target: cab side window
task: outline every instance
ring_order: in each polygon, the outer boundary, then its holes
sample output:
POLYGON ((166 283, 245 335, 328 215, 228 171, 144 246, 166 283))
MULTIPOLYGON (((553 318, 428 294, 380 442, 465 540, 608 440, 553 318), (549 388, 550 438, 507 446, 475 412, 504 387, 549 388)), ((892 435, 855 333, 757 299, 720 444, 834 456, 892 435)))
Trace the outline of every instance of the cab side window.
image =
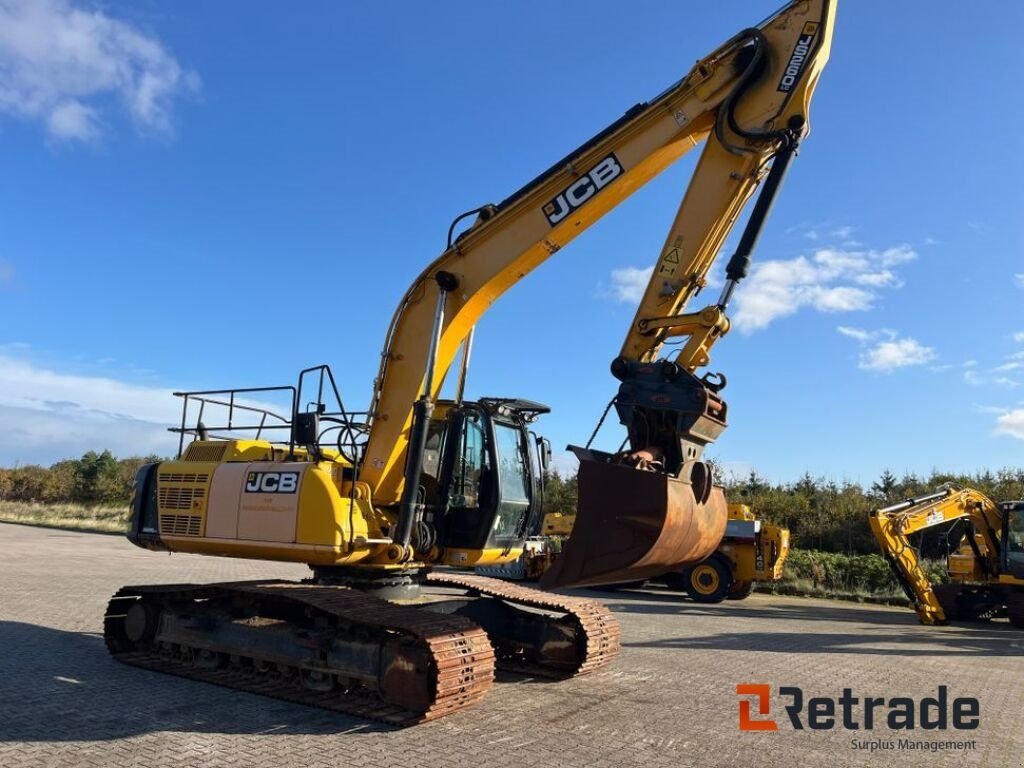
POLYGON ((1008 512, 1008 547, 1011 552, 1024 552, 1024 510, 1019 509, 1017 510, 1012 510, 1008 512))
POLYGON ((463 432, 453 470, 450 501, 451 507, 464 509, 479 508, 481 500, 481 481, 489 469, 488 453, 486 447, 484 429, 477 415, 468 415, 464 423, 463 432))

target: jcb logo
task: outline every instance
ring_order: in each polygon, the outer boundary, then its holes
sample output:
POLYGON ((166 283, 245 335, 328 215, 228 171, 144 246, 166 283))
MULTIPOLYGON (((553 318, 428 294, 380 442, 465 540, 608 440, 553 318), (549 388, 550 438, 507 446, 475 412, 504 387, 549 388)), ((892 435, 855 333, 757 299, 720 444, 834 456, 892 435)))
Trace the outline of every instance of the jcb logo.
MULTIPOLYGON (((744 731, 778 731, 778 724, 773 720, 769 719, 753 720, 751 712, 751 700, 742 698, 739 703, 739 730, 744 731)), ((756 696, 758 704, 758 714, 764 716, 770 713, 770 686, 766 684, 737 684, 736 693, 740 696, 756 696)))
POLYGON ((245 486, 245 493, 293 493, 297 492, 299 472, 249 472, 247 478, 245 486))
POLYGON ((549 223, 553 226, 561 222, 570 214, 589 200, 612 181, 623 173, 623 168, 613 153, 602 160, 586 174, 575 181, 552 200, 543 206, 543 211, 549 223))

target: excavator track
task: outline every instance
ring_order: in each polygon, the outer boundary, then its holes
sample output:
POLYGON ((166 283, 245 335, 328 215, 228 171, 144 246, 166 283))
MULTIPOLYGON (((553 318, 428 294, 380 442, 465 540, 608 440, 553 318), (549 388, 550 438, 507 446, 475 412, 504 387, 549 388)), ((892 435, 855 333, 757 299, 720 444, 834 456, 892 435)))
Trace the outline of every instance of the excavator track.
POLYGON ((530 660, 503 644, 500 637, 490 637, 497 650, 497 666, 500 671, 558 679, 565 679, 591 673, 605 666, 616 657, 620 649, 620 626, 610 610, 597 600, 554 594, 487 577, 452 571, 431 571, 427 577, 427 583, 440 586, 462 588, 473 594, 497 598, 513 605, 564 613, 575 630, 575 662, 569 665, 545 663, 544 659, 530 660))
POLYGON ((494 684, 495 653, 484 631, 462 616, 429 613, 412 606, 394 604, 345 587, 266 581, 191 585, 164 585, 121 588, 111 599, 104 620, 104 638, 111 655, 126 664, 401 726, 424 722, 459 711, 481 699, 494 684), (238 637, 256 642, 232 643, 238 637))

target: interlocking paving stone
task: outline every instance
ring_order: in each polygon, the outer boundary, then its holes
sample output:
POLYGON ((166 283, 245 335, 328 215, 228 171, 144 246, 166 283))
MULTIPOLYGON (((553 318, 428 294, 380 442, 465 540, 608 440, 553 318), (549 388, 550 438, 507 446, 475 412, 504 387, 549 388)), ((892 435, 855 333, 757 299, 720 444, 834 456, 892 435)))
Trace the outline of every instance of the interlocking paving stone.
POLYGON ((243 768, 302 766, 398 766, 418 768, 514 764, 521 767, 716 766, 1019 766, 1024 764, 1024 635, 999 622, 986 626, 929 628, 919 626, 910 610, 758 595, 744 601, 702 607, 667 591, 592 593, 614 608, 623 628, 623 651, 608 670, 576 680, 554 682, 515 679, 499 682, 482 703, 458 715, 413 728, 400 729, 124 666, 108 658, 101 637, 103 610, 110 595, 123 584, 305 577, 305 566, 146 552, 119 538, 0 523, 0 767, 57 766, 236 766, 243 768), (851 738, 894 739, 901 735, 882 728, 869 732, 791 730, 785 722, 776 733, 739 733, 735 687, 740 681, 802 686, 808 695, 838 696, 846 686, 861 696, 928 696, 945 683, 954 695, 973 695, 981 700, 982 726, 974 732, 911 731, 913 739, 969 738, 978 741, 972 752, 864 752, 851 749, 851 738))

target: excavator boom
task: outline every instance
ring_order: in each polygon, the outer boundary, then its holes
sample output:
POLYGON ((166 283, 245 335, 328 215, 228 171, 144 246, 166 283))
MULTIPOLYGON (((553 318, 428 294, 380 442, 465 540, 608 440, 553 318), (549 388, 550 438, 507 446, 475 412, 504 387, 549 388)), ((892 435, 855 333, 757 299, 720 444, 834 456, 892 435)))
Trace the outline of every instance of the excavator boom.
POLYGON ((949 485, 933 493, 873 511, 869 518, 870 526, 899 583, 912 601, 922 624, 948 624, 949 605, 943 605, 942 596, 922 566, 919 555, 909 539, 913 534, 945 524, 963 520, 967 529, 963 537, 965 546, 969 548, 973 567, 968 575, 983 580, 997 580, 1000 572, 1002 514, 998 505, 984 494, 976 490, 949 485))
POLYGON ((725 379, 698 378, 695 371, 710 362, 710 347, 730 329, 725 312, 735 286, 746 276, 754 247, 799 141, 806 135, 810 98, 829 54, 835 11, 835 0, 796 0, 757 27, 744 30, 695 65, 691 72, 651 101, 640 104, 501 203, 478 207, 474 224, 448 245, 407 290, 389 328, 371 409, 373 419, 360 478, 370 486, 375 503, 398 506, 398 544, 405 547, 420 512, 417 505, 423 450, 434 403, 448 369, 481 315, 506 290, 700 142, 707 142, 612 371, 622 383, 614 406, 629 436, 628 464, 643 459, 645 472, 615 470, 620 455, 599 457, 581 472, 581 502, 575 530, 557 567, 544 576, 546 587, 607 583, 638 578, 652 569, 673 569, 702 559, 712 553, 725 530, 727 504, 701 454, 726 426, 726 405, 719 395, 725 379), (706 284, 709 270, 746 203, 763 181, 762 191, 726 271, 727 282, 719 301, 699 312, 687 314, 687 304, 706 284), (658 361, 665 340, 676 336, 687 339, 671 361, 658 361), (607 531, 626 527, 632 546, 622 549, 607 531))
POLYGON ((829 55, 836 0, 794 0, 758 27, 744 30, 694 66, 690 73, 649 102, 641 103, 502 202, 477 208, 475 222, 415 279, 401 301, 388 330, 372 401, 373 420, 361 475, 380 504, 398 502, 405 479, 403 471, 413 420, 413 403, 424 393, 434 399, 457 353, 476 322, 504 292, 702 141, 707 143, 623 346, 623 358, 651 362, 679 322, 688 301, 706 284, 706 276, 728 234, 782 143, 805 133, 811 95, 829 55), (439 295, 444 290, 444 312, 435 346, 428 343, 427 331, 436 323, 439 295), (453 281, 440 286, 437 275, 450 275, 453 281))

